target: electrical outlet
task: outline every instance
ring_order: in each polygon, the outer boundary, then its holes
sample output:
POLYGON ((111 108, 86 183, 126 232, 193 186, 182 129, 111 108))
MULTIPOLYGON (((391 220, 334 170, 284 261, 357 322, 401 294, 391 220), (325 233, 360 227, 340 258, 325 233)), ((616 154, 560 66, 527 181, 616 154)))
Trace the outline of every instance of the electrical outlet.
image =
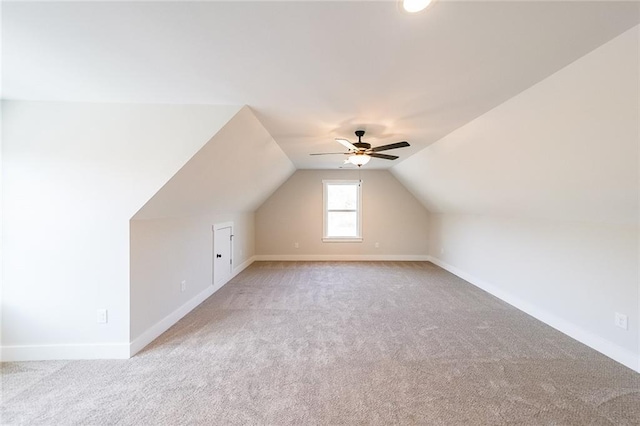
POLYGON ((299 248, 299 243, 297 242, 294 243, 294 248, 297 248, 295 249, 299 248))
POLYGON ((617 312, 615 314, 615 325, 625 330, 628 330, 628 316, 617 312))
POLYGON ((374 246, 375 248, 379 248, 380 247, 379 242, 375 242, 374 246))
POLYGON ((187 284, 186 280, 183 280, 181 283, 181 292, 184 292, 186 289, 186 284, 187 284))
POLYGON ((445 252, 445 250, 442 246, 440 249, 440 254, 444 254, 445 252))
POLYGON ((97 313, 96 319, 97 323, 104 324, 106 324, 108 321, 108 313, 107 309, 98 309, 96 315, 97 313))

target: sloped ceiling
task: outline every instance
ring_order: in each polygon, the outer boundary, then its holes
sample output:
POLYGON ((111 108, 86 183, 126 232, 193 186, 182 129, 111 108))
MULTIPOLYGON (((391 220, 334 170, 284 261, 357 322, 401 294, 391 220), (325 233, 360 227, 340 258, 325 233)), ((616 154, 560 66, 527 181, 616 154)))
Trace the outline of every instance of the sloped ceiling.
POLYGON ((134 216, 133 220, 172 217, 181 217, 234 212, 250 212, 256 210, 295 170, 294 166, 248 107, 244 107, 157 192, 134 216))
MULTIPOLYGON (((2 11, 3 41, 3 98, 16 99, 115 102, 180 103, 249 105, 297 168, 336 168, 341 164, 342 156, 309 157, 309 153, 339 151, 335 136, 351 138, 358 127, 367 130, 367 141, 375 145, 406 139, 413 147, 395 151, 403 160, 541 80, 638 23, 638 2, 450 2, 442 0, 420 15, 401 14, 395 1, 363 2, 4 2, 2 11)), ((387 168, 395 163, 375 158, 367 168, 387 168)))
POLYGON ((635 27, 557 73, 430 146, 392 169, 392 173, 433 212, 492 215, 620 224, 637 226, 639 207, 638 157, 639 83, 639 28, 635 27))
POLYGON ((4 219, 11 221, 14 227, 23 226, 29 230, 34 229, 34 221, 43 211, 58 224, 62 217, 69 221, 80 220, 90 206, 111 219, 118 217, 128 220, 230 120, 242 107, 236 106, 119 104, 59 102, 2 101, 2 172, 5 203, 3 207, 4 219))

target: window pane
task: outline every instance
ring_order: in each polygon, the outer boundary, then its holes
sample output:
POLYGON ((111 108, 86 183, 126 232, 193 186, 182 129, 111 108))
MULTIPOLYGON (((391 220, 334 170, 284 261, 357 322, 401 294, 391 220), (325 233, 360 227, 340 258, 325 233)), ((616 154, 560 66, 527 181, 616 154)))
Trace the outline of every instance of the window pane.
POLYGON ((357 209, 357 184, 349 185, 332 185, 330 183, 327 187, 327 204, 328 210, 353 210, 357 209))
POLYGON ((327 237, 357 237, 357 212, 328 212, 327 223, 327 237))

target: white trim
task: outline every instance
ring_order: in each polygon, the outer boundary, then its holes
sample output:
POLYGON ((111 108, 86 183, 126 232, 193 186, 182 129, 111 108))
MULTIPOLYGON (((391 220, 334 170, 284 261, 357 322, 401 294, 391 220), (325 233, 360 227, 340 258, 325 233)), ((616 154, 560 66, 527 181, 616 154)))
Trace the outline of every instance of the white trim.
POLYGON ((245 269, 251 265, 256 259, 256 256, 252 256, 252 257, 248 259, 244 262, 234 268, 233 273, 230 279, 232 279, 245 269))
POLYGON ((323 243, 324 242, 328 242, 347 243, 362 242, 363 240, 362 238, 350 237, 326 237, 322 238, 323 243))
POLYGON ((336 255, 332 254, 328 255, 255 255, 255 261, 428 261, 430 256, 424 255, 336 255))
POLYGON ((217 290, 213 285, 208 285, 207 288, 169 314, 145 331, 130 343, 130 356, 133 356, 161 335, 167 330, 190 312, 210 296, 217 290))
POLYGON ((98 359, 129 359, 129 345, 126 343, 102 343, 100 344, 68 344, 46 345, 27 345, 7 346, 1 347, 0 361, 5 362, 49 360, 75 360, 98 359))
POLYGON ((129 355, 133 356, 161 335, 167 330, 227 283, 255 261, 255 255, 233 270, 233 272, 229 279, 217 287, 210 285, 204 290, 154 325, 149 328, 133 341, 129 344, 129 355))
POLYGON ((219 289, 235 275, 233 274, 234 268, 234 222, 224 222, 212 225, 212 229, 213 233, 212 238, 212 275, 211 282, 213 286, 219 285, 218 286, 219 289), (216 232, 230 227, 230 275, 228 279, 220 284, 216 283, 216 249, 215 245, 216 237, 216 232))
POLYGON ((0 347, 0 361, 5 362, 51 360, 77 360, 100 359, 128 359, 149 344, 201 303, 254 262, 257 257, 253 256, 234 269, 231 277, 224 284, 217 288, 210 285, 203 291, 148 329, 132 342, 128 343, 71 344, 45 345, 21 345, 0 347))
POLYGON ((496 297, 576 340, 635 371, 640 372, 640 355, 607 340, 552 313, 548 312, 485 281, 477 278, 433 256, 428 256, 431 262, 496 297))
POLYGON ((235 222, 222 222, 224 223, 220 223, 212 225, 212 231, 214 231, 225 228, 230 227, 233 229, 234 223, 235 222))

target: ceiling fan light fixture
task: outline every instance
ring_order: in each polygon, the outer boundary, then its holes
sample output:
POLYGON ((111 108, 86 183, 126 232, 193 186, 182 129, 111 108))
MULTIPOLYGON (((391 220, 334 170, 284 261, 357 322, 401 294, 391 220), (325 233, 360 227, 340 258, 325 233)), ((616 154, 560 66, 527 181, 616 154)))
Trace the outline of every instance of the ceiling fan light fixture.
POLYGON ((415 13, 423 10, 431 4, 433 0, 403 0, 403 6, 404 10, 410 13, 415 13))
POLYGON ((349 156, 348 160, 350 163, 355 165, 359 167, 366 164, 370 161, 371 157, 365 154, 356 154, 358 155, 353 155, 349 156))

